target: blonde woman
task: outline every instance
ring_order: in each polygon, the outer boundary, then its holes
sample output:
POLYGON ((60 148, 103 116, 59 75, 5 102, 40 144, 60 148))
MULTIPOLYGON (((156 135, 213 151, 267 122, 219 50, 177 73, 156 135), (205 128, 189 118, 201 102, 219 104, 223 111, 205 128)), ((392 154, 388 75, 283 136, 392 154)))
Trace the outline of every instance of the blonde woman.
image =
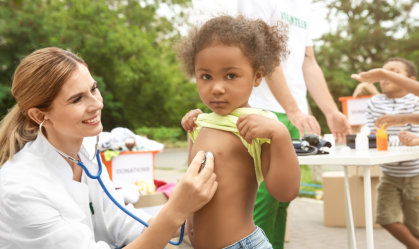
MULTIPOLYGON (((22 60, 14 75, 12 87, 12 93, 17 103, 0 123, 0 163, 2 167, 0 171, 0 248, 123 248, 163 248, 188 216, 200 208, 211 199, 217 187, 213 166, 213 160, 208 160, 205 168, 198 174, 203 155, 201 151, 194 159, 185 175, 174 190, 170 199, 158 215, 152 219, 139 210, 132 210, 142 218, 152 224, 147 229, 117 208, 104 193, 96 181, 87 177, 81 168, 74 162, 61 155, 63 153, 79 160, 92 172, 97 172, 98 165, 95 160, 91 161, 82 145, 83 137, 97 135, 102 131, 101 116, 103 101, 95 81, 92 77, 86 63, 73 53, 57 48, 43 48, 32 53, 22 60)), ((111 193, 117 197, 106 171, 103 171, 103 181, 111 193)))

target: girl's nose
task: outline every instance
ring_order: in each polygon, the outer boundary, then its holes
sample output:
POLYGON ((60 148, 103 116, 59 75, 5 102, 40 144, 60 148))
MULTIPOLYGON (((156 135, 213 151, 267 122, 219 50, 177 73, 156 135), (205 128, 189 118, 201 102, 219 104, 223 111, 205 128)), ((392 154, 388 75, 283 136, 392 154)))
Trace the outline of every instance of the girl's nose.
POLYGON ((212 93, 215 94, 224 94, 225 92, 225 87, 223 82, 222 81, 219 81, 215 82, 212 88, 212 93))

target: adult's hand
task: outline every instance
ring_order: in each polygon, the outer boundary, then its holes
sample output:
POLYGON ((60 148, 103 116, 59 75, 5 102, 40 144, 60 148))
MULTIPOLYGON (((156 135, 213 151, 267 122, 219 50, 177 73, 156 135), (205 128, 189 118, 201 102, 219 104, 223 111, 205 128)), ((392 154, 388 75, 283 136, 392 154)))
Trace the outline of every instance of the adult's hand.
POLYGON ((135 240, 124 248, 129 249, 162 249, 175 234, 177 230, 185 221, 188 217, 211 200, 216 190, 218 185, 214 171, 214 159, 207 157, 205 167, 201 170, 201 163, 205 153, 200 150, 192 161, 187 171, 181 180, 173 190, 168 202, 164 206, 147 229, 135 240))
POLYGON ((376 68, 365 72, 362 72, 358 74, 352 74, 351 77, 352 78, 358 81, 363 82, 373 83, 378 82, 383 79, 384 75, 383 70, 385 69, 380 68, 376 68))
POLYGON ((346 140, 346 135, 349 134, 350 128, 349 122, 348 121, 345 115, 338 111, 334 111, 336 112, 326 114, 326 118, 328 126, 330 130, 336 139, 338 143, 344 143, 346 140))
POLYGON ((287 116, 290 122, 299 130, 300 136, 300 137, 304 137, 304 133, 311 134, 315 134, 320 135, 321 131, 319 123, 317 121, 314 116, 305 114, 301 112, 297 113, 287 113, 287 116))
POLYGON ((207 156, 204 167, 201 171, 201 163, 204 157, 204 151, 199 151, 192 161, 187 171, 183 177, 173 190, 168 202, 172 209, 178 211, 178 217, 184 221, 189 216, 198 210, 210 201, 214 195, 218 186, 218 185, 214 171, 214 158, 207 156))

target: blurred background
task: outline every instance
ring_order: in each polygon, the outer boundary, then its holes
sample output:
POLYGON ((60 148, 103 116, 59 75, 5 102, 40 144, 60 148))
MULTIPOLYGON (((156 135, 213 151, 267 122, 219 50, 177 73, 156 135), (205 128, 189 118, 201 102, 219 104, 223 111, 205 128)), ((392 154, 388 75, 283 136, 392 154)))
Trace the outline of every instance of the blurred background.
MULTIPOLYGON (((221 14, 236 14, 236 0, 212 1, 194 0, 22 0, 0 0, 0 115, 4 116, 14 103, 10 88, 14 71, 21 59, 26 55, 39 48, 53 46, 59 47, 73 51, 86 61, 92 74, 98 83, 105 102, 102 120, 106 132, 115 127, 126 127, 137 133, 162 142, 173 142, 185 140, 185 135, 180 126, 180 120, 188 110, 196 108, 205 109, 199 98, 194 82, 184 75, 176 58, 173 46, 182 35, 186 35, 191 25, 197 25, 214 16, 221 14)), ((350 96, 357 83, 350 78, 350 74, 381 66, 387 58, 397 56, 413 61, 419 67, 419 1, 395 0, 352 0, 312 0, 313 33, 317 60, 324 72, 331 92, 337 104, 340 96, 350 96)), ((322 125, 322 133, 329 133, 324 119, 314 102, 310 100, 311 110, 322 125)))

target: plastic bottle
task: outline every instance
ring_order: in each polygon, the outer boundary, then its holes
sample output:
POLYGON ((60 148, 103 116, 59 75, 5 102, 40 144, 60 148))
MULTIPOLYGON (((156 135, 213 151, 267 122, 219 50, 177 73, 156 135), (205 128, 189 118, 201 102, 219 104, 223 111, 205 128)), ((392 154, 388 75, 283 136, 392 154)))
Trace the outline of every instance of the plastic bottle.
POLYGON ((388 148, 388 134, 384 128, 385 124, 381 127, 381 128, 377 130, 376 138, 377 150, 380 151, 386 151, 388 148))
POLYGON ((357 151, 367 151, 369 148, 369 141, 368 136, 370 132, 370 130, 367 126, 363 126, 360 131, 361 132, 357 134, 355 140, 355 147, 357 151))

